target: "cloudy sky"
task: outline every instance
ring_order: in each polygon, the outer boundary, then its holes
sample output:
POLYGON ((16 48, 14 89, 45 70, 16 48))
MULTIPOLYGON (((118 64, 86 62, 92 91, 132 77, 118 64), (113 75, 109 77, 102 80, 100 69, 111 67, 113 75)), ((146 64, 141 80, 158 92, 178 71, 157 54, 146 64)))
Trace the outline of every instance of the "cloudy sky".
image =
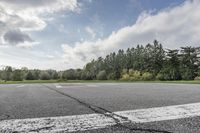
POLYGON ((0 0, 0 66, 8 65, 19 68, 24 66, 30 68, 48 69, 50 68, 60 70, 71 68, 79 68, 84 67, 85 63, 100 56, 104 56, 109 53, 117 50, 121 48, 126 49, 126 48, 135 46, 138 44, 146 44, 156 39, 163 44, 165 48, 176 48, 187 45, 196 46, 200 45, 200 0, 0 0))

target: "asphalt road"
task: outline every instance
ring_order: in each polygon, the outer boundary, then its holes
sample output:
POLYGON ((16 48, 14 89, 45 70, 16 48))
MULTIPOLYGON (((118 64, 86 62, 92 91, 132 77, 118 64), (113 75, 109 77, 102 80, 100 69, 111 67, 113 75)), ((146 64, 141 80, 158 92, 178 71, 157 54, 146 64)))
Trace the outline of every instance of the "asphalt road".
MULTIPOLYGON (((81 83, 79 84, 27 84, 5 85, 0 85, 0 120, 13 119, 35 118, 42 117, 49 117, 60 116, 75 115, 97 113, 94 109, 90 108, 90 106, 100 107, 101 108, 111 112, 138 109, 144 109, 152 107, 158 107, 191 103, 200 102, 200 85, 173 84, 149 83, 81 83)), ((130 123, 124 127, 122 126, 114 126, 103 129, 84 131, 85 132, 154 132, 165 131, 181 133, 183 132, 188 133, 200 133, 200 119, 198 116, 193 118, 181 119, 158 122, 154 122, 139 124, 130 123)))

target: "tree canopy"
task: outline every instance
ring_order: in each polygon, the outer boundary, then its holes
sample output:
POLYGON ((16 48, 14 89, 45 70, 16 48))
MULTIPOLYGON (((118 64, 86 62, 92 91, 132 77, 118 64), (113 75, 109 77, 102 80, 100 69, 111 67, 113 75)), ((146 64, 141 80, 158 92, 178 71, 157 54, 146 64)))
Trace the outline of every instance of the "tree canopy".
POLYGON ((28 70, 27 68, 17 69, 7 66, 0 71, 0 79, 5 81, 12 80, 48 80, 52 79, 69 80, 189 80, 200 79, 200 47, 194 47, 188 46, 177 49, 164 49, 161 43, 156 40, 152 44, 142 45, 138 45, 135 47, 129 48, 125 50, 120 48, 117 52, 112 52, 104 57, 100 57, 97 59, 87 63, 82 69, 69 69, 64 71, 48 70, 40 70, 36 69, 32 70, 28 70))

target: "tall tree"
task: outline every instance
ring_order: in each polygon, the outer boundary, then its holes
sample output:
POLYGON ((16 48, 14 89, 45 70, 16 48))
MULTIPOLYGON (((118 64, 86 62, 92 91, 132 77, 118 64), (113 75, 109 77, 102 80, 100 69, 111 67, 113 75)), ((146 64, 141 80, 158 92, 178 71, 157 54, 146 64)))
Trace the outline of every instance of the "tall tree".
POLYGON ((181 47, 181 70, 182 78, 186 80, 191 80, 195 78, 197 76, 198 72, 198 48, 193 47, 189 46, 185 47, 181 47))
POLYGON ((164 60, 165 56, 165 52, 163 48, 162 44, 161 44, 156 40, 155 39, 154 43, 152 59, 153 60, 152 62, 153 74, 157 75, 163 67, 164 60))
POLYGON ((180 63, 179 56, 178 54, 179 50, 172 50, 168 49, 167 52, 167 57, 166 62, 167 60, 166 66, 165 66, 167 69, 168 70, 166 74, 170 75, 169 76, 169 79, 172 80, 179 80, 181 79, 180 68, 180 63))

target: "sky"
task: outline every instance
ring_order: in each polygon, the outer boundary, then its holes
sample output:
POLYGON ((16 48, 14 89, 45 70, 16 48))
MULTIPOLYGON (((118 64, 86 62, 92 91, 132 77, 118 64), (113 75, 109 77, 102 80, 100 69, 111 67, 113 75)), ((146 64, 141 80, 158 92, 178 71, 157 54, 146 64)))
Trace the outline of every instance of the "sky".
POLYGON ((88 62, 101 56, 104 57, 111 52, 117 51, 119 49, 126 49, 129 47, 134 47, 138 44, 146 45, 147 43, 151 43, 156 39, 163 44, 164 48, 178 48, 182 46, 199 46, 200 40, 200 0, 0 0, 0 66, 12 66, 16 68, 27 67, 30 69, 50 69, 63 70, 73 68, 81 68, 88 62))

